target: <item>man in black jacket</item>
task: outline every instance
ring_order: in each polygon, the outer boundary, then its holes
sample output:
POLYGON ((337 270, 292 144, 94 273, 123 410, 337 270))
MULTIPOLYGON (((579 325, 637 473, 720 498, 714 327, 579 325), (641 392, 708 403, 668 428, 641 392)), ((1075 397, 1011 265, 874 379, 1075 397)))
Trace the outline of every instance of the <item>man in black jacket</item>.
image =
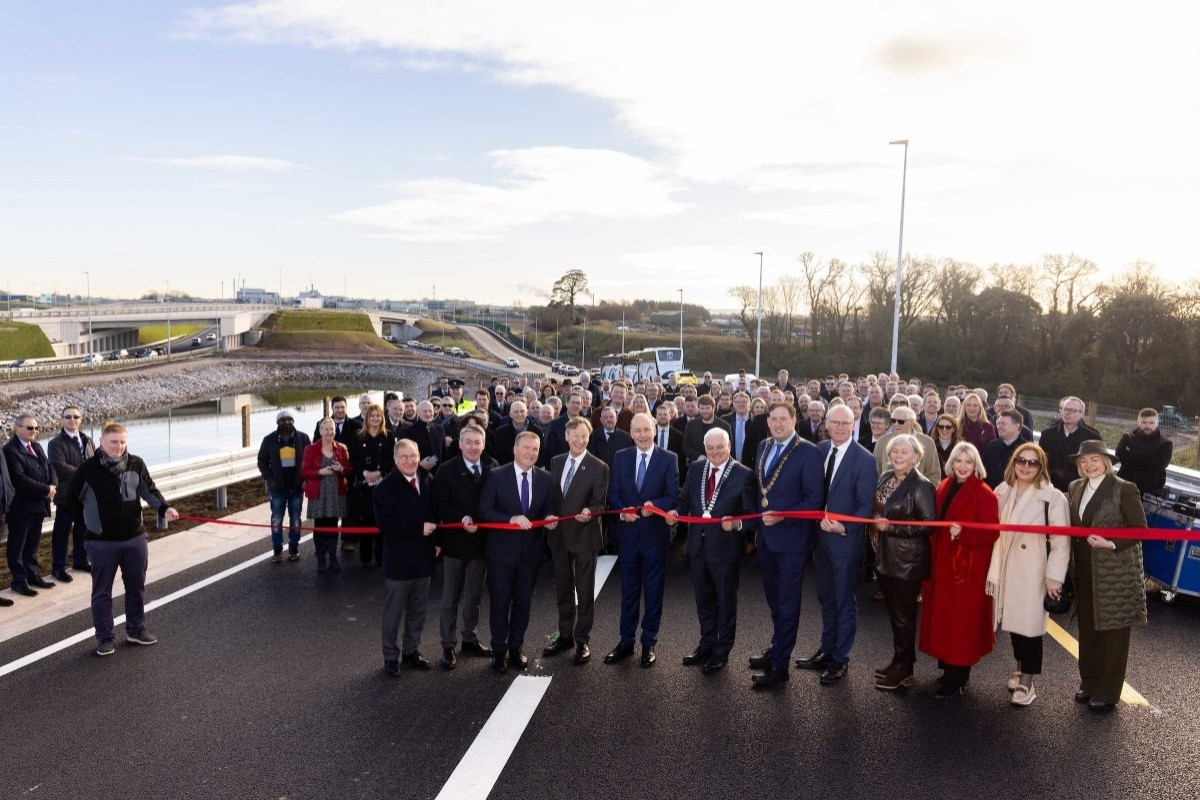
POLYGON ((8 513, 9 535, 6 550, 13 592, 27 596, 35 596, 37 592, 33 587, 50 588, 56 585, 42 578, 38 561, 38 553, 43 522, 50 514, 50 506, 56 495, 58 480, 52 464, 36 439, 39 429, 38 420, 31 415, 23 414, 17 417, 14 424, 14 435, 3 449, 14 492, 8 513))
POLYGON ((1086 408, 1082 400, 1074 396, 1069 396, 1062 399, 1059 407, 1060 419, 1042 431, 1039 444, 1047 456, 1049 472, 1054 486, 1065 493, 1071 482, 1079 477, 1076 467, 1069 459, 1079 451, 1079 446, 1083 441, 1104 439, 1099 432, 1082 421, 1086 408))
POLYGON ((292 412, 285 409, 277 413, 277 430, 265 436, 261 443, 257 458, 257 466, 264 481, 269 499, 272 544, 274 552, 273 563, 282 562, 283 530, 282 526, 285 509, 289 518, 289 561, 298 561, 301 532, 301 514, 303 498, 303 480, 300 474, 300 464, 305 450, 311 443, 306 434, 295 430, 292 412))
POLYGON ((1120 465, 1118 477, 1135 483, 1142 493, 1155 491, 1165 486, 1166 472, 1173 454, 1173 442, 1159 431, 1159 414, 1154 408, 1142 408, 1139 414, 1136 428, 1122 435, 1116 450, 1116 457, 1120 465))
POLYGON ((491 656, 491 650, 479 641, 477 634, 480 607, 486 575, 486 531, 476 525, 480 493, 489 471, 498 465, 496 460, 484 453, 486 434, 478 425, 466 425, 459 433, 460 456, 446 462, 438 468, 431 486, 434 519, 440 523, 457 523, 463 527, 439 527, 435 542, 442 552, 444 574, 440 621, 440 632, 443 654, 439 663, 446 669, 454 669, 456 665, 455 648, 459 640, 457 625, 460 605, 462 609, 462 654, 491 656))
MULTIPOLYGON (((74 406, 66 406, 62 412, 62 431, 48 442, 47 454, 54 468, 60 485, 69 486, 75 472, 82 462, 94 455, 95 449, 92 441, 81 429, 82 415, 80 409, 74 406)), ((56 494, 55 500, 56 510, 52 538, 52 575, 61 582, 68 583, 74 580, 66 568, 68 539, 73 539, 72 555, 74 570, 82 572, 90 572, 85 549, 85 530, 81 520, 74 518, 62 505, 63 494, 56 494)))
POLYGON ((513 456, 513 448, 517 435, 526 430, 530 430, 541 436, 543 431, 530 419, 526 403, 522 400, 517 400, 510 403, 508 421, 498 428, 490 439, 488 449, 498 465, 502 464, 511 463, 513 456))

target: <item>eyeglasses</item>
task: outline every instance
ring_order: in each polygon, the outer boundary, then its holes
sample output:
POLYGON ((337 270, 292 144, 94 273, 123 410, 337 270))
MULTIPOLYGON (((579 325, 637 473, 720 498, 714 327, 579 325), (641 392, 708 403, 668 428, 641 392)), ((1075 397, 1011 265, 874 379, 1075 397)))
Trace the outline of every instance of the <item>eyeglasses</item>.
POLYGON ((72 419, 77 420, 82 419, 81 415, 67 415, 65 414, 61 417, 64 419, 72 419))
POLYGON ((1041 462, 1037 459, 1031 459, 1019 456, 1014 459, 1014 463, 1018 466, 1023 466, 1037 468, 1041 466, 1041 462))
POLYGON ((1064 407, 1061 409, 1061 413, 1077 413, 1081 414, 1084 413, 1084 409, 1069 407, 1064 407))
POLYGON ((895 406, 907 406, 907 403, 905 401, 895 400, 891 401, 890 405, 895 406))
POLYGON ((936 428, 940 430, 953 430, 955 426, 947 423, 937 424, 936 428))
POLYGON ((905 424, 912 421, 911 420, 905 419, 891 418, 890 421, 893 424, 905 424))
POLYGON ((40 429, 39 426, 23 426, 24 429, 30 431, 36 431, 40 429))

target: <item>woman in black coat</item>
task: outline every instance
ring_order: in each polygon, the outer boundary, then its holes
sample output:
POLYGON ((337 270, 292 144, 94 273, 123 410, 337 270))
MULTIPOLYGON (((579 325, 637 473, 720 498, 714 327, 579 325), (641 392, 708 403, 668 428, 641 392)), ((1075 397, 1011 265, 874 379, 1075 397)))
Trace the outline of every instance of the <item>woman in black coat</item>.
MULTIPOLYGON (((380 405, 372 404, 365 412, 365 423, 354 436, 350 444, 350 460, 353 470, 350 489, 349 512, 353 525, 357 527, 375 527, 372 498, 374 487, 389 473, 394 469, 393 448, 395 439, 386 426, 386 414, 380 405)), ((369 566, 374 563, 382 564, 382 545, 380 535, 359 535, 359 553, 362 566, 369 566)))

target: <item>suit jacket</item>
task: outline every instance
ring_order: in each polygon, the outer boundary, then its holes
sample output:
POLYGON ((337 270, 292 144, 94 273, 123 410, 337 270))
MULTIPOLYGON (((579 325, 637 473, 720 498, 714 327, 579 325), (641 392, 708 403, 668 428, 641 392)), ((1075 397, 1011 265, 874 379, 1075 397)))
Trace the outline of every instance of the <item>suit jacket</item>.
MULTIPOLYGON (((768 505, 759 509, 764 512, 772 510, 817 510, 822 507, 824 466, 817 446, 796 435, 789 441, 767 475, 766 469, 770 460, 769 451, 774 449, 775 441, 769 438, 760 443, 757 455, 756 473, 760 500, 766 498, 768 505), (764 490, 769 483, 772 489, 764 490)), ((803 553, 811 547, 813 534, 817 529, 815 521, 799 519, 785 519, 774 525, 760 525, 759 538, 771 551, 779 553, 803 553)))
POLYGON ((703 438, 711 428, 721 428, 732 437, 732 433, 727 422, 716 416, 711 423, 706 423, 698 416, 686 424, 683 434, 683 457, 689 464, 705 454, 703 438))
MULTIPOLYGON (((873 517, 876 486, 878 482, 878 473, 874 456, 855 441, 848 441, 824 502, 824 509, 829 512, 867 518, 873 517)), ((833 553, 855 558, 861 551, 865 523, 843 523, 847 532, 844 536, 821 531, 817 534, 833 553)), ((818 444, 823 466, 827 461, 833 444, 829 439, 818 444)))
POLYGON ((1048 466, 1052 482, 1060 491, 1067 492, 1071 483, 1079 478, 1076 465, 1068 459, 1077 452, 1081 443, 1087 440, 1099 440, 1103 438, 1097 430, 1081 422, 1071 435, 1067 437, 1060 420, 1042 431, 1039 444, 1047 456, 1048 466))
MULTIPOLYGON (((335 440, 345 445, 349 448, 354 436, 361 427, 361 423, 353 418, 347 417, 343 422, 341 431, 334 436, 335 440)), ((311 439, 312 443, 320 441, 320 420, 318 422, 311 439)))
MULTIPOLYGON (((688 465, 686 460, 683 454, 682 445, 683 438, 682 431, 674 427, 668 426, 667 443, 666 449, 677 457, 678 463, 678 471, 681 478, 686 477, 688 465)), ((655 444, 661 448, 659 430, 656 424, 655 431, 655 444)))
POLYGON ((735 412, 721 417, 729 427, 731 446, 731 456, 740 463, 752 468, 750 462, 754 462, 754 455, 759 439, 755 439, 753 435, 754 423, 755 418, 751 415, 745 420, 743 451, 740 455, 736 449, 736 430, 737 420, 735 412))
POLYGON ((797 421, 797 431, 801 437, 811 442, 816 443, 821 441, 827 437, 823 422, 818 422, 814 432, 812 421, 807 418, 797 421))
MULTIPOLYGON (((735 516, 757 513, 757 491, 753 471, 731 458, 723 478, 719 478, 715 501, 711 509, 712 516, 717 522, 706 524, 690 523, 687 530, 687 551, 690 557, 699 557, 702 542, 704 546, 704 557, 710 561, 739 562, 744 552, 745 540, 738 530, 725 532, 718 521, 722 516, 735 516)), ((677 509, 681 516, 701 516, 704 510, 704 495, 710 463, 706 460, 699 460, 692 464, 678 498, 677 509)), ((743 521, 743 529, 750 530, 757 526, 757 520, 743 521)))
MULTIPOLYGON (((47 455, 54 468, 59 484, 64 487, 69 487, 75 472, 85 459, 95 454, 95 448, 91 439, 81 431, 79 437, 84 446, 84 453, 81 454, 72 437, 65 431, 61 431, 58 435, 54 436, 47 445, 47 455)), ((56 494, 54 504, 60 506, 63 495, 56 494)), ((297 468, 301 450, 297 450, 297 468)))
POLYGON ((416 472, 420 491, 415 490, 399 470, 394 470, 376 485, 372 494, 375 522, 379 529, 383 545, 382 572, 387 580, 406 580, 431 577, 435 563, 435 537, 423 535, 423 523, 433 520, 429 477, 416 472))
MULTIPOLYGON (((484 453, 480 459, 481 474, 478 481, 461 456, 439 466, 431 484, 431 490, 434 521, 460 523, 465 516, 479 522, 479 500, 490 471, 498 466, 497 461, 484 453)), ((461 528, 439 528, 436 534, 436 543, 443 549, 443 556, 460 559, 483 559, 486 555, 486 543, 488 532, 482 528, 472 534, 461 528)))
MULTIPOLYGON (((634 415, 627 404, 617 416, 616 428, 627 433, 629 432, 632 419, 634 415)), ((601 408, 596 408, 593 412, 591 418, 593 429, 599 429, 601 426, 600 422, 601 408)))
POLYGON ((603 429, 594 430, 589 440, 587 448, 588 452, 605 462, 611 472, 613 460, 617 452, 633 446, 633 441, 629 434, 617 428, 606 440, 606 435, 603 429))
POLYGON ((50 516, 50 500, 46 496, 51 485, 57 486, 58 482, 53 465, 47 457, 40 443, 36 441, 31 442, 36 455, 29 455, 20 439, 14 435, 3 449, 14 493, 9 509, 9 513, 50 516))
MULTIPOLYGON (((651 451, 641 489, 636 486, 637 462, 641 453, 635 446, 619 451, 615 456, 609 485, 608 504, 610 509, 641 508, 647 501, 666 512, 674 508, 678 498, 679 477, 678 459, 672 454, 655 446, 651 451)), ((616 536, 619 547, 639 550, 666 549, 670 539, 670 527, 666 520, 656 515, 643 517, 639 510, 635 522, 617 521, 616 536)))
POLYGON ((555 530, 547 532, 548 543, 553 547, 564 547, 570 553, 598 552, 604 548, 602 517, 595 516, 584 524, 572 518, 586 507, 594 515, 605 510, 610 476, 609 465, 593 454, 585 451, 565 493, 561 491, 562 481, 570 453, 558 455, 553 459, 550 472, 556 488, 560 493, 558 498, 559 512, 563 518, 555 530))
POLYGON ((538 459, 538 466, 548 468, 554 456, 564 453, 569 451, 565 437, 565 427, 570 418, 564 413, 555 418, 545 427, 538 459))
POLYGON ((0 522, 7 516, 15 491, 11 481, 7 463, 7 458, 2 454, 0 454, 0 522))
MULTIPOLYGON (((512 517, 523 514, 514 463, 494 468, 490 472, 480 496, 479 520, 489 522, 509 522, 512 517)), ((545 539, 543 527, 529 530, 491 530, 487 538, 486 555, 488 560, 508 565, 525 564, 536 565, 540 560, 545 539)), ((558 514, 557 496, 550 473, 539 467, 532 467, 530 471, 530 502, 527 517, 532 521, 558 514)))
MULTIPOLYGON (((417 445, 420 457, 422 461, 431 456, 437 458, 439 464, 445 460, 445 430, 436 420, 428 423, 418 419, 404 433, 400 438, 406 438, 414 441, 417 445)), ((421 467, 422 472, 426 471, 421 467)))

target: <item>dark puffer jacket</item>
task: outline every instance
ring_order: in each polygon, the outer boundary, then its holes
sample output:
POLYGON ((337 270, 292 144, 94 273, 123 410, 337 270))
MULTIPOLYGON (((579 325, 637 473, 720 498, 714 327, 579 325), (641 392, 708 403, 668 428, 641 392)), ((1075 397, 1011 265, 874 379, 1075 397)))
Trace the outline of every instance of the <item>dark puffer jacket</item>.
POLYGON ((1167 468, 1170 464, 1173 453, 1173 443, 1158 430, 1148 435, 1136 428, 1122 436, 1116 449, 1116 458, 1121 463, 1117 474, 1121 479, 1135 483, 1141 492, 1152 492, 1165 486, 1167 468))
MULTIPOLYGON (((1114 539, 1116 550, 1094 549, 1090 551, 1092 595, 1096 630, 1113 630, 1147 623, 1147 609, 1145 593, 1141 541, 1134 539, 1114 539)), ((1099 529, 1112 528, 1147 527, 1140 493, 1134 484, 1109 475, 1100 484, 1081 517, 1079 508, 1088 479, 1075 480, 1069 487, 1070 525, 1099 529)), ((1071 573, 1076 585, 1081 585, 1076 574, 1077 559, 1072 558, 1071 573)), ((1076 540, 1073 547, 1088 546, 1080 540, 1076 540)), ((1105 535, 1105 530, 1096 530, 1099 535, 1105 535)))

